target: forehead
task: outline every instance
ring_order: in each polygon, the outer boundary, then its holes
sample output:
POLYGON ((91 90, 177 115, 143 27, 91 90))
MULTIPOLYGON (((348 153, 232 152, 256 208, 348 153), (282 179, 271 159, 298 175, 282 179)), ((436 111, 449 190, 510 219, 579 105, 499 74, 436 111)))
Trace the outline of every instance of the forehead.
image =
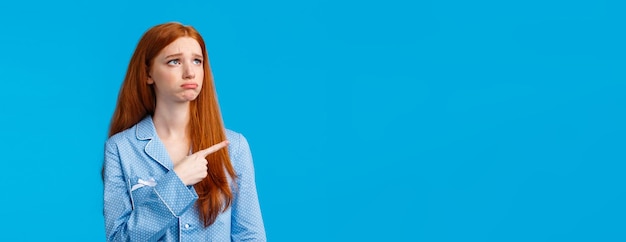
POLYGON ((190 37, 180 37, 173 42, 168 45, 161 51, 159 55, 164 56, 175 54, 193 54, 202 55, 202 51, 200 46, 198 42, 194 39, 190 37))

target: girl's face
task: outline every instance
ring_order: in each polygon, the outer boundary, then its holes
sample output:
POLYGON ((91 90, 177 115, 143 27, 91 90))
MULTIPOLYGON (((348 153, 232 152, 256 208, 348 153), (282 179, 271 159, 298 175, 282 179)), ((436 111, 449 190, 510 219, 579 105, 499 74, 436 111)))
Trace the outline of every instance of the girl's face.
POLYGON ((200 92, 202 87, 204 75, 202 50, 198 42, 194 39, 190 37, 181 37, 176 40, 167 46, 153 59, 153 63, 149 75, 148 84, 154 84, 156 94, 157 102, 188 102, 196 99, 200 92))

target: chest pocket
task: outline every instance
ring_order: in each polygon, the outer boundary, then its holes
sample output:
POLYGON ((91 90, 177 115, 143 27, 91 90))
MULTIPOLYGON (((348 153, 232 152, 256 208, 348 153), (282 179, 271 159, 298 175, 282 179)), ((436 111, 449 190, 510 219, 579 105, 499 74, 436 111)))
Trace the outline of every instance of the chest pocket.
POLYGON ((154 187, 157 183, 154 178, 150 177, 151 178, 144 178, 134 177, 128 180, 129 185, 130 183, 130 189, 131 203, 134 210, 136 205, 148 202, 152 199, 156 199, 156 194, 154 191, 154 187))

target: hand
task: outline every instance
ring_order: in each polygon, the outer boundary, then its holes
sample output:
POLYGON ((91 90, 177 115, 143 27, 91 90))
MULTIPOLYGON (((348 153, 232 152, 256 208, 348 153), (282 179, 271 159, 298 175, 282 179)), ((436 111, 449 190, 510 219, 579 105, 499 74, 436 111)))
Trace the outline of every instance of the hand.
POLYGON ((227 146, 229 142, 226 140, 212 146, 206 149, 198 151, 197 152, 186 157, 175 166, 174 167, 174 171, 186 186, 193 185, 201 181, 208 175, 207 166, 208 163, 205 157, 227 146))

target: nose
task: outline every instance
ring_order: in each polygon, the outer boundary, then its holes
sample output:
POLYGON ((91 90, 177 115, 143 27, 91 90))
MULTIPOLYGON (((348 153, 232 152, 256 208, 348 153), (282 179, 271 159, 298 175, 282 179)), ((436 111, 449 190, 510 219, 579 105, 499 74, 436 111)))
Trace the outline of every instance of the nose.
POLYGON ((183 78, 186 79, 191 79, 195 78, 195 73, 193 69, 193 65, 191 64, 185 64, 183 68, 183 78))

